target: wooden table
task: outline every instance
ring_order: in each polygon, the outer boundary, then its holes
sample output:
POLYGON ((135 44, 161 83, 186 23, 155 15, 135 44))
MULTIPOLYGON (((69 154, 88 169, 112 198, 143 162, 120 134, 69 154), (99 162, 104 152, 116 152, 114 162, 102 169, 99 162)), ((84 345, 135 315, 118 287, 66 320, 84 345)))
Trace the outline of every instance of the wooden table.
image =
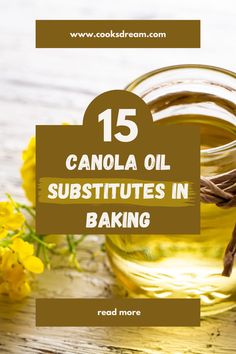
MULTIPOLYGON (((5 192, 11 193, 17 200, 25 200, 20 184, 19 168, 21 164, 21 151, 34 131, 35 124, 53 124, 65 121, 79 122, 88 103, 97 95, 106 90, 124 87, 128 82, 143 73, 158 67, 186 62, 191 63, 206 63, 225 67, 236 71, 234 43, 232 41, 236 32, 236 9, 234 0, 229 0, 225 3, 208 0, 193 2, 186 0, 179 0, 177 5, 176 0, 146 0, 145 2, 121 0, 114 2, 106 0, 71 0, 67 2, 60 0, 1 0, 0 5, 0 151, 0 196, 3 200, 5 192), (202 49, 185 50, 179 49, 159 50, 155 49, 145 50, 130 49, 38 50, 34 49, 34 22, 36 18, 74 19, 79 18, 139 18, 143 19, 162 18, 201 18, 203 23, 202 49)), ((33 295, 22 303, 10 303, 7 298, 0 298, 0 352, 13 354, 30 353, 89 353, 94 354, 117 353, 121 354, 138 353, 200 353, 236 353, 236 338, 235 334, 236 314, 235 310, 203 320, 200 328, 57 328, 35 328, 35 297, 97 297, 124 296, 124 291, 117 284, 107 265, 106 257, 98 245, 103 241, 102 237, 90 236, 80 247, 79 256, 83 270, 81 273, 67 267, 58 259, 54 271, 47 271, 35 282, 33 295)))
POLYGON ((56 268, 43 274, 35 284, 33 295, 22 303, 11 303, 4 297, 0 302, 0 352, 13 354, 50 353, 75 353, 102 354, 115 353, 119 354, 144 353, 169 353, 174 354, 181 353, 192 353, 197 354, 214 353, 218 354, 229 353, 235 353, 236 343, 235 329, 236 317, 236 311, 231 311, 214 317, 203 319, 200 328, 88 328, 35 328, 35 297, 100 297, 125 296, 124 291, 116 283, 107 265, 105 254, 100 249, 101 237, 91 236, 80 246, 79 257, 83 271, 79 272, 65 267, 65 259, 63 267, 58 261, 56 268))

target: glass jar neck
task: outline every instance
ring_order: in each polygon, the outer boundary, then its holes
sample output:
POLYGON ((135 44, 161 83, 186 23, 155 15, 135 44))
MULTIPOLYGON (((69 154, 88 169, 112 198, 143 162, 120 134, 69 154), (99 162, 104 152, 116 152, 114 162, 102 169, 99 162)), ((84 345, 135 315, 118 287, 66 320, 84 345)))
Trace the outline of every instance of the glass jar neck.
POLYGON ((222 69, 204 66, 189 65, 187 66, 180 66, 165 68, 147 74, 139 78, 129 85, 127 89, 135 93, 144 99, 151 109, 154 121, 158 124, 193 124, 200 126, 201 138, 201 173, 205 176, 211 176, 229 171, 236 168, 236 81, 235 74, 226 71, 222 69))

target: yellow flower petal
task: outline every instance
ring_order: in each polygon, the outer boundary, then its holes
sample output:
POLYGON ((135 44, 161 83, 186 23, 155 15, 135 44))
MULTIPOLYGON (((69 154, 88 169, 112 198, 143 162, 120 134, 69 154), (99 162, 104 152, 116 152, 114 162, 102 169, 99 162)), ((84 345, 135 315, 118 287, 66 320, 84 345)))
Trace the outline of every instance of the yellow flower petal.
POLYGON ((3 227, 1 227, 0 232, 0 239, 2 239, 6 237, 8 233, 8 231, 3 227))
POLYGON ((10 246, 12 250, 14 250, 17 254, 20 260, 21 261, 22 261, 26 258, 34 254, 34 249, 33 245, 27 242, 26 242, 19 238, 15 238, 17 239, 14 239, 12 245, 10 246))
POLYGON ((9 217, 13 214, 14 210, 13 204, 10 202, 0 202, 0 225, 4 225, 4 224, 9 217))
POLYGON ((17 230, 21 228, 25 220, 24 216, 20 213, 15 213, 8 217, 8 218, 5 222, 4 226, 8 229, 13 231, 17 230))
POLYGON ((26 275, 25 274, 23 266, 21 264, 17 263, 13 268, 8 271, 7 278, 6 276, 8 282, 11 283, 13 287, 25 280, 26 275))
MULTIPOLYGON (((1 257, 6 253, 8 249, 9 248, 4 247, 0 247, 0 257, 1 257)), ((0 259, 0 265, 1 263, 1 258, 0 259)))
POLYGON ((37 257, 33 256, 30 256, 24 260, 23 264, 25 268, 33 273, 39 274, 43 272, 44 270, 44 265, 42 261, 37 257))
POLYGON ((30 286, 28 282, 24 282, 15 287, 10 287, 9 291, 9 295, 12 300, 21 300, 27 296, 28 296, 31 291, 31 290, 30 286))
POLYGON ((31 291, 31 288, 28 282, 24 282, 21 287, 20 292, 23 299, 25 297, 28 296, 31 291))
POLYGON ((36 142, 35 137, 32 137, 25 151, 23 151, 23 164, 21 170, 22 182, 23 180, 22 186, 25 192, 26 196, 34 206, 35 204, 35 169, 36 165, 35 156, 36 142))
POLYGON ((2 272, 5 272, 12 268, 17 262, 17 258, 16 254, 15 254, 9 249, 7 249, 5 253, 3 253, 2 257, 1 268, 2 272))

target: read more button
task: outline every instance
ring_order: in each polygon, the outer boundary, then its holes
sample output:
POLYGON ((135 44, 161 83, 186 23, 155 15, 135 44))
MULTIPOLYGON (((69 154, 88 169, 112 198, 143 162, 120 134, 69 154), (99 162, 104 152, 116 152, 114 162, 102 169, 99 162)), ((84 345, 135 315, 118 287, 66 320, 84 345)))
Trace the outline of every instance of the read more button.
POLYGON ((141 315, 141 311, 137 310, 117 310, 117 308, 114 308, 114 310, 98 310, 97 313, 98 316, 139 316, 141 315))
POLYGON ((62 326, 99 327, 118 327, 143 326, 200 326, 200 299, 132 299, 128 298, 118 299, 108 298, 110 299, 92 299, 36 299, 36 326, 62 326))

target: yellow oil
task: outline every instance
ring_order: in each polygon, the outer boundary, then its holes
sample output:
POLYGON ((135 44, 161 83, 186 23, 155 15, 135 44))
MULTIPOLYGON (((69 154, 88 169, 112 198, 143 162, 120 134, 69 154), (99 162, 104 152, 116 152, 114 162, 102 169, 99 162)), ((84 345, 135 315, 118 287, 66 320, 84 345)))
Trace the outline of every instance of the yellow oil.
MULTIPOLYGON (((235 306, 236 296, 236 269, 229 278, 221 276, 223 268, 223 257, 225 249, 230 239, 236 220, 236 208, 222 209, 214 205, 201 204, 201 233, 197 235, 136 235, 132 234, 122 235, 107 235, 107 249, 111 264, 118 278, 133 297, 172 298, 200 298, 202 314, 212 314, 224 311, 235 306)), ((236 139, 236 125, 217 118, 200 115, 181 115, 162 119, 154 124, 194 124, 200 127, 202 150, 221 146, 231 142, 236 139)), ((226 172, 236 168, 236 150, 228 153, 224 153, 214 159, 202 157, 201 166, 201 174, 206 176, 226 172)))

